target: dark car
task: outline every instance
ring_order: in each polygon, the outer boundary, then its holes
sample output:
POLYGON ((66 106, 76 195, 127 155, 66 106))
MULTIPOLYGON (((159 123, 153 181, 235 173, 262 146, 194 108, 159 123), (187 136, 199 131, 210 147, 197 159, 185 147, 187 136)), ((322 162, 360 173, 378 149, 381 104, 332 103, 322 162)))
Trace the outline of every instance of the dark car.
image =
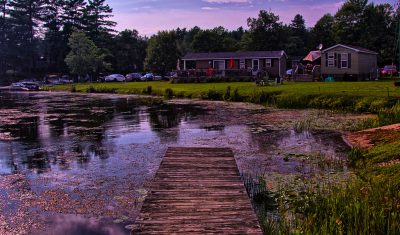
POLYGON ((389 75, 393 75, 397 74, 398 71, 396 66, 394 65, 386 65, 381 71, 381 75, 384 76, 389 75))
POLYGON ((154 77, 155 76, 151 73, 147 73, 140 78, 142 82, 143 81, 152 81, 154 77))
POLYGON ((140 81, 142 75, 139 73, 130 73, 125 76, 126 77, 126 81, 140 81))

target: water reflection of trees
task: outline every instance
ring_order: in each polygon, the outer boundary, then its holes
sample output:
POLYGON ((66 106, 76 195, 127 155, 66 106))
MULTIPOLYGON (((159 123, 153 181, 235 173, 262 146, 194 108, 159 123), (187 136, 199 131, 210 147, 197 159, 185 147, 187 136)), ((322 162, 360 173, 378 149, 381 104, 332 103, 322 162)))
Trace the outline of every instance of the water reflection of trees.
POLYGON ((84 167, 94 159, 105 159, 109 158, 107 147, 103 146, 107 129, 114 129, 118 126, 128 127, 127 131, 134 131, 131 126, 139 126, 142 121, 143 110, 148 113, 151 130, 159 136, 162 142, 176 141, 178 139, 180 123, 194 117, 203 112, 200 107, 188 105, 179 105, 161 104, 157 102, 149 104, 140 100, 121 98, 111 99, 84 97, 78 101, 76 97, 62 96, 43 96, 30 100, 28 95, 9 96, 9 102, 0 101, 0 107, 23 110, 27 117, 17 118, 19 123, 1 127, 0 131, 7 132, 16 139, 9 145, 14 153, 7 154, 9 161, 8 167, 13 171, 25 169, 30 169, 39 173, 47 171, 57 165, 61 170, 68 169, 74 161, 79 167, 84 167))
POLYGON ((194 118, 200 114, 204 112, 199 106, 187 105, 178 105, 164 104, 156 107, 152 107, 149 111, 149 117, 151 129, 159 136, 161 143, 177 142, 179 138, 179 128, 178 128, 182 121, 186 121, 189 119, 194 118))

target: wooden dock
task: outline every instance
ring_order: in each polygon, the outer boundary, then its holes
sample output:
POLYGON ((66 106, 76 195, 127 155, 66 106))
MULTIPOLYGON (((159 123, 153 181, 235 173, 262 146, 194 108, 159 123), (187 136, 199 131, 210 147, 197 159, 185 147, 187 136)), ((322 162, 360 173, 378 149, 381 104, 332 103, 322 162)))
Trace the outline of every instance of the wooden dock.
POLYGON ((240 177, 232 151, 226 148, 169 148, 164 158, 152 184, 151 190, 145 201, 132 234, 262 234, 258 221, 247 194, 243 183, 240 177))

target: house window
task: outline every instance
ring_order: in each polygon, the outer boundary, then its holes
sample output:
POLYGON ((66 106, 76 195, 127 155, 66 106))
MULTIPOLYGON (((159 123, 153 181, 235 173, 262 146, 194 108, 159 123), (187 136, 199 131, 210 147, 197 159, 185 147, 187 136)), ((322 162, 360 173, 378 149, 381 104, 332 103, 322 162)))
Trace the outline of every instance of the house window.
POLYGON ((272 67, 272 59, 266 59, 266 67, 272 67))
POLYGON ((245 59, 240 59, 240 69, 245 69, 246 68, 245 63, 245 59))
POLYGON ((253 69, 254 71, 259 70, 259 60, 257 59, 253 59, 252 63, 253 67, 253 69))
POLYGON ((341 68, 348 68, 348 54, 346 53, 342 53, 341 56, 341 68))
POLYGON ((333 52, 329 52, 331 53, 328 53, 328 67, 335 67, 335 54, 333 52))
POLYGON ((214 60, 214 69, 219 70, 225 70, 225 60, 214 60))

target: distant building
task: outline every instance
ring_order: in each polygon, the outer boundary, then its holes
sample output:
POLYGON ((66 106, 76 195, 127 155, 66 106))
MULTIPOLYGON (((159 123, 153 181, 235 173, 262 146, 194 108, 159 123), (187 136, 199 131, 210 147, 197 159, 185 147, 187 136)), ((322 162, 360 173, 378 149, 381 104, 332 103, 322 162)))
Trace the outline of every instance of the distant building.
POLYGON ((189 53, 182 58, 183 64, 183 70, 205 70, 212 69, 218 71, 223 71, 222 75, 227 71, 242 71, 246 70, 251 71, 259 71, 263 70, 268 72, 271 77, 284 77, 286 72, 287 56, 284 51, 244 51, 242 52, 227 52, 205 53, 189 53))
POLYGON ((323 78, 330 76, 334 77, 337 80, 351 80, 356 81, 376 79, 377 75, 378 66, 377 63, 377 57, 378 53, 364 48, 353 46, 338 44, 322 51, 321 72, 323 78))

